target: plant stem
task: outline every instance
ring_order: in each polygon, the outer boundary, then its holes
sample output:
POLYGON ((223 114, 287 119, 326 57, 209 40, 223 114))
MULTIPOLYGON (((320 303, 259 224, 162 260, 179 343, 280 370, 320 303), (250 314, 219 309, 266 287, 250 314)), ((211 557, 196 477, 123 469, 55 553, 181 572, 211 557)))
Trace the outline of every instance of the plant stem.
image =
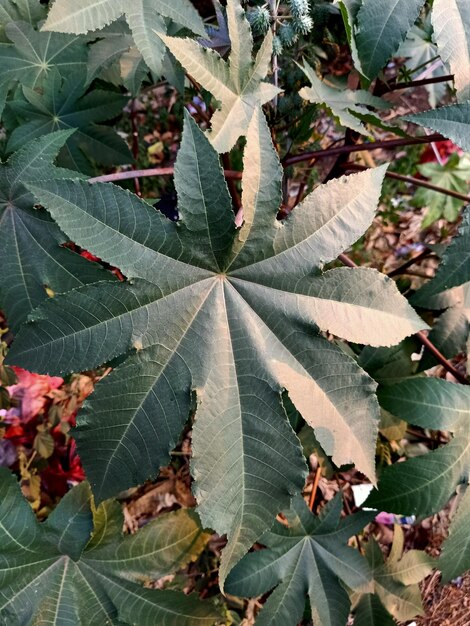
POLYGON ((413 138, 407 138, 379 141, 352 145, 348 145, 308 152, 283 159, 283 164, 285 167, 309 160, 334 156, 336 155, 349 154, 354 152, 369 151, 380 149, 390 149, 409 145, 426 144, 438 141, 443 141, 446 139, 441 135, 436 133, 431 135, 413 138))
POLYGON ((453 81, 455 77, 451 74, 447 75, 426 78, 418 80, 392 83, 385 86, 381 93, 384 94, 392 91, 410 88, 414 88, 422 86, 444 82, 453 81))
POLYGON ((397 276, 403 274, 408 268, 434 253, 428 248, 426 248, 423 251, 411 258, 400 266, 389 272, 387 276, 392 277, 397 276))
MULTIPOLYGON (((174 167, 163 167, 161 168, 151 168, 139 170, 120 172, 100 176, 88 179, 88 182, 92 183, 101 182, 114 182, 138 178, 156 176, 163 176, 167 175, 172 176, 174 173, 174 167)), ((240 180, 242 177, 242 173, 234 170, 227 170, 223 172, 227 179, 240 180)))
MULTIPOLYGON (((139 154, 139 136, 137 124, 136 120, 135 99, 132 99, 131 104, 130 118, 132 131, 132 151, 135 162, 132 165, 132 169, 136 171, 136 164, 138 160, 139 154)), ((142 198, 142 196, 139 178, 135 177, 134 180, 135 194, 142 198)))
MULTIPOLYGON (((386 172, 386 177, 408 183, 416 186, 425 188, 462 200, 463 202, 470 203, 470 196, 432 184, 427 181, 413 177, 406 176, 392 172, 386 172)), ((368 169, 368 168, 360 164, 348 163, 343 166, 346 169, 361 171, 368 169)))
POLYGON ((314 479, 312 486, 312 488, 309 499, 309 507, 313 512, 313 508, 316 495, 321 474, 321 467, 318 463, 318 465, 315 472, 314 479))

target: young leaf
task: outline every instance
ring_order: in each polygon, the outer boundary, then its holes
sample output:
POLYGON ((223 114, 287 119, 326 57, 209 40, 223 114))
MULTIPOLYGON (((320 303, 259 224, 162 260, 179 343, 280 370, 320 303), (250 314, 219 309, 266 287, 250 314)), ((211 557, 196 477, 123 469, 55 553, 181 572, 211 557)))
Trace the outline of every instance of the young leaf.
POLYGON ((272 53, 272 35, 270 30, 252 62, 253 42, 250 26, 241 5, 240 0, 228 0, 227 7, 228 24, 231 44, 231 51, 227 62, 216 51, 206 48, 192 40, 161 36, 168 48, 189 74, 214 96, 221 104, 221 108, 216 111, 211 120, 211 128, 208 132, 211 143, 218 152, 228 152, 234 145, 238 138, 246 133, 255 110, 276 96, 280 91, 277 87, 263 81, 268 71, 272 53))
POLYGON ((169 18, 181 26, 187 28, 200 35, 205 36, 204 24, 196 10, 189 0, 105 0, 84 0, 78 5, 75 0, 55 0, 42 30, 69 33, 82 34, 102 28, 124 14, 131 30, 135 42, 147 64, 157 74, 161 72, 161 64, 165 51, 165 47, 155 32, 161 35, 166 34, 166 25, 163 17, 169 18))
POLYGON ((204 547, 207 540, 191 511, 182 510, 164 515, 149 523, 135 535, 122 536, 123 517, 119 503, 107 501, 95 510, 91 501, 91 493, 87 483, 81 483, 64 497, 45 523, 39 525, 30 506, 23 497, 15 478, 7 469, 0 468, 0 539, 2 546, 2 568, 0 572, 0 617, 5 624, 45 623, 96 624, 187 625, 212 626, 220 617, 211 605, 177 591, 146 589, 140 584, 144 579, 165 577, 198 556, 204 547))
POLYGON ((298 496, 293 501, 290 511, 286 513, 290 522, 288 528, 276 521, 271 530, 263 535, 259 541, 267 548, 246 555, 231 572, 227 580, 226 589, 231 595, 254 597, 276 588, 267 600, 256 621, 257 626, 295 626, 302 618, 306 595, 310 602, 314 624, 324 626, 338 626, 346 623, 350 605, 349 598, 341 582, 354 589, 366 586, 370 580, 370 571, 364 558, 354 549, 347 546, 347 539, 361 530, 371 519, 371 514, 362 512, 340 520, 342 501, 340 493, 323 510, 319 517, 313 516, 302 498, 298 496))
POLYGON ((41 94, 27 87, 22 87, 25 100, 19 99, 12 100, 8 105, 24 123, 16 127, 10 135, 7 147, 9 152, 19 149, 27 140, 39 137, 56 130, 77 129, 70 137, 60 152, 58 160, 59 165, 93 175, 94 169, 88 157, 99 163, 106 165, 126 164, 132 161, 132 156, 127 145, 110 126, 97 126, 96 122, 105 121, 119 115, 129 98, 116 93, 96 89, 85 94, 86 90, 83 79, 72 75, 63 81, 58 71, 53 71, 45 82, 41 94))
POLYGON ((106 279, 107 273, 69 249, 60 246, 67 240, 57 226, 43 209, 34 209, 34 197, 25 187, 26 183, 46 179, 69 176, 73 173, 53 167, 54 158, 70 136, 72 131, 60 131, 28 143, 10 158, 6 164, 0 164, 0 267, 0 291, 1 305, 6 314, 9 325, 15 331, 37 305, 47 298, 46 286, 55 292, 66 291, 84 284, 106 279))
POLYGON ((32 89, 36 87, 41 87, 45 78, 53 67, 63 76, 83 76, 86 72, 87 51, 86 42, 82 38, 56 33, 42 33, 35 31, 31 25, 25 22, 15 22, 7 25, 5 31, 8 38, 13 44, 0 47, 0 65, 1 69, 0 82, 5 83, 17 82, 32 89))
MULTIPOLYGON (((370 591, 376 594, 381 607, 401 622, 424 614, 418 583, 431 573, 435 565, 434 560, 423 551, 410 550, 403 555, 403 532, 399 526, 395 526, 394 540, 389 557, 385 560, 379 546, 372 537, 368 540, 365 550, 365 555, 372 572, 372 583, 370 591)), ((357 601, 358 593, 353 596, 353 602, 357 601)))
MULTIPOLYGON (((411 72, 419 67, 426 67, 426 76, 430 78, 438 78, 444 76, 447 72, 445 66, 441 63, 436 65, 435 61, 438 54, 437 47, 433 39, 433 29, 431 23, 430 14, 422 22, 419 27, 415 25, 409 32, 405 40, 397 52, 397 57, 406 57, 406 68, 411 72)), ((430 107, 435 108, 442 99, 446 93, 447 87, 446 83, 444 81, 425 85, 428 94, 430 107)))
MULTIPOLYGON (((427 454, 385 468, 380 477, 377 489, 372 492, 365 505, 385 511, 401 514, 413 514, 423 516, 427 516, 437 512, 443 508, 455 490, 458 484, 467 480, 470 463, 470 440, 468 434, 468 419, 465 415, 453 428, 454 438, 447 444, 427 454)), ((459 394, 456 402, 460 402, 459 394)))
POLYGON ((460 419, 466 419, 470 422, 470 388, 448 382, 441 379, 431 378, 409 379, 395 385, 379 388, 378 393, 379 403, 388 411, 411 424, 424 428, 438 430, 452 430, 460 419))
POLYGON ((417 19, 425 0, 364 0, 357 14, 357 24, 356 43, 363 72, 370 80, 374 79, 390 59, 398 50, 406 35, 417 19))
MULTIPOLYGON (((339 179, 315 190, 289 218, 279 225, 276 185, 257 185, 264 174, 252 172, 249 179, 258 189, 247 206, 247 235, 236 238, 233 210, 217 154, 188 114, 175 174, 181 221, 176 225, 134 195, 112 185, 46 181, 34 185, 34 192, 74 242, 121 269, 130 281, 74 290, 65 298, 57 297, 46 307, 37 310, 9 353, 9 360, 33 370, 71 371, 92 368, 119 355, 135 352, 100 384, 76 430, 80 454, 99 499, 153 476, 166 461, 190 409, 190 389, 196 393, 198 405, 193 435, 195 489, 204 525, 228 534, 229 542, 222 559, 221 579, 303 486, 305 464, 299 443, 286 418, 281 396, 286 391, 337 466, 351 461, 372 478, 378 413, 373 384, 351 358, 315 332, 317 326, 364 343, 393 343, 425 326, 401 296, 392 281, 369 269, 339 269, 320 274, 320 267, 356 240, 372 221, 385 170, 378 169, 339 179)), ((267 153, 274 173, 281 173, 272 148, 267 153)), ((252 132, 246 154, 256 151, 257 133, 252 132)))
POLYGON ((379 108, 387 107, 387 103, 364 90, 358 90, 340 89, 330 86, 324 81, 320 80, 311 66, 305 60, 302 68, 311 83, 311 87, 304 87, 299 91, 299 95, 303 98, 315 104, 325 104, 339 120, 340 124, 357 132, 363 134, 368 131, 361 120, 365 115, 369 116, 373 119, 376 118, 379 125, 384 124, 381 120, 372 114, 367 107, 372 106, 379 108))
POLYGON ((470 102, 436 108, 412 115, 404 116, 402 119, 430 129, 443 135, 451 140, 465 151, 470 153, 470 102))
POLYGON ((448 538, 444 541, 441 554, 437 565, 442 573, 442 582, 444 584, 464 573, 470 569, 470 536, 468 532, 468 522, 470 518, 470 490, 467 486, 458 506, 457 513, 451 522, 448 538))
MULTIPOLYGON (((422 176, 427 177, 431 183, 444 190, 455 191, 465 195, 468 190, 468 182, 470 178, 470 161, 467 157, 459 158, 458 154, 454 153, 445 164, 435 163, 425 163, 418 166, 418 170, 422 176)), ((442 216, 449 221, 454 221, 459 217, 464 201, 446 194, 421 187, 417 191, 412 200, 413 206, 428 207, 422 223, 422 229, 426 228, 442 216)))
POLYGON ((434 36, 441 59, 446 63, 454 77, 458 100, 462 102, 470 100, 470 5, 467 0, 434 0, 432 11, 432 22, 434 30, 434 36))
POLYGON ((415 305, 426 307, 431 298, 454 287, 462 285, 470 280, 470 208, 467 208, 465 212, 457 234, 445 251, 435 276, 412 296, 411 301, 415 305))

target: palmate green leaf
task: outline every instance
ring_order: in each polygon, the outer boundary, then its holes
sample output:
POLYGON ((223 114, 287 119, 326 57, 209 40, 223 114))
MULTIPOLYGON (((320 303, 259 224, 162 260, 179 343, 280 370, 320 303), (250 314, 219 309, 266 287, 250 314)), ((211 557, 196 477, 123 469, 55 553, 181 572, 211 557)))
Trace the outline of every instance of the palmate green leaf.
POLYGON ((259 107, 274 98, 280 91, 277 87, 263 81, 268 73, 272 52, 272 33, 268 32, 253 62, 253 40, 249 23, 241 6, 240 0, 227 0, 227 13, 231 50, 227 62, 214 50, 206 48, 193 40, 162 36, 164 42, 172 53, 190 75, 220 103, 220 107, 211 118, 211 126, 208 135, 213 146, 220 153, 228 152, 241 135, 245 135, 254 113, 259 107))
MULTIPOLYGON (((377 542, 371 537, 366 544, 365 555, 372 573, 372 583, 366 591, 376 594, 379 601, 379 607, 399 621, 405 621, 424 614, 420 590, 418 584, 431 573, 435 566, 434 560, 423 551, 410 550, 403 555, 404 535, 402 529, 396 524, 394 534, 394 538, 389 557, 385 560, 377 542)), ((357 592, 351 597, 359 609, 364 596, 357 592)), ((371 614, 376 605, 368 597, 367 601, 371 614)), ((365 611, 364 602, 361 610, 365 611)), ((357 617, 353 624, 357 625, 357 617)), ((384 625, 388 622, 384 620, 384 625)))
MULTIPOLYGON (((443 446, 424 455, 385 468, 380 477, 377 489, 372 492, 364 505, 382 510, 399 514, 412 514, 422 516, 427 516, 437 512, 443 508, 459 484, 467 482, 470 469, 470 441, 468 427, 468 417, 464 415, 451 429, 454 433, 454 438, 448 443, 443 446)), ((457 394, 456 404, 459 408, 461 401, 461 395, 457 394)))
POLYGON ((421 378, 409 379, 397 384, 379 388, 378 393, 379 403, 388 411, 411 424, 424 428, 438 430, 453 430, 460 419, 467 419, 470 423, 470 388, 448 382, 441 379, 421 378))
POLYGON ((29 23, 19 21, 7 24, 5 32, 11 45, 0 45, 0 83, 8 84, 18 82, 30 88, 41 87, 44 79, 54 67, 63 76, 82 76, 86 71, 87 52, 86 41, 82 38, 56 33, 39 33, 29 23))
POLYGON ((404 116, 402 119, 430 129, 443 135, 451 140, 465 151, 470 153, 470 102, 466 102, 437 108, 412 115, 404 116))
POLYGON ((305 463, 299 442, 287 421, 281 397, 285 391, 315 433, 320 443, 338 466, 353 461, 360 470, 373 478, 378 412, 372 380, 342 351, 317 333, 318 327, 362 343, 393 343, 425 326, 402 297, 391 280, 374 271, 340 269, 321 274, 322 263, 330 261, 355 241, 373 220, 384 174, 383 168, 343 178, 316 189, 286 222, 277 222, 281 166, 270 142, 268 128, 257 112, 249 129, 246 155, 252 169, 243 185, 246 227, 236 231, 230 198, 217 153, 188 114, 174 175, 182 220, 176 225, 134 195, 112 185, 50 181, 34 184, 34 192, 74 242, 121 269, 129 281, 75 290, 36 311, 9 353, 10 361, 36 371, 74 371, 92 368, 122 354, 131 355, 99 385, 79 420, 76 432, 80 453, 98 500, 153 476, 164 465, 191 408, 191 390, 198 399, 193 435, 193 474, 202 523, 230 539, 222 557, 221 580, 304 484, 305 463))
POLYGON ((5 35, 5 28, 7 24, 11 22, 22 21, 28 22, 34 26, 41 20, 45 18, 47 13, 47 9, 45 5, 41 4, 39 0, 0 0, 0 42, 8 42, 8 39, 5 35))
POLYGON ((363 73, 370 80, 374 79, 390 59, 397 51, 404 40, 406 35, 417 19, 425 0, 363 0, 362 6, 357 13, 357 30, 355 39, 363 73))
POLYGON ((73 173, 53 167, 54 158, 70 136, 72 131, 60 131, 28 143, 12 156, 6 164, 0 164, 0 267, 0 299, 2 309, 6 312, 8 323, 15 332, 36 305, 47 298, 46 286, 54 292, 66 291, 85 284, 106 279, 108 273, 61 245, 66 242, 66 238, 44 209, 34 209, 34 198, 24 184, 44 179, 70 177, 73 173))
POLYGON ((364 116, 369 116, 372 120, 376 119, 379 125, 383 124, 379 117, 377 117, 366 107, 371 106, 378 108, 383 108, 389 106, 383 100, 364 90, 358 90, 340 89, 330 86, 324 81, 320 80, 311 66, 305 60, 302 69, 311 83, 311 87, 304 87, 299 91, 299 95, 303 98, 315 104, 325 104, 339 120, 340 124, 362 134, 368 131, 362 121, 364 116))
POLYGON ((467 487, 459 503, 456 515, 452 519, 449 531, 449 537, 443 542, 442 551, 437 566, 442 572, 442 583, 444 584, 464 573, 470 569, 470 535, 468 531, 468 524, 470 517, 470 489, 467 487))
POLYGON ((454 81, 457 92, 457 98, 463 102, 470 99, 470 5, 467 0, 434 0, 432 11, 432 22, 434 30, 434 37, 441 59, 446 63, 454 77, 454 81))
POLYGON ((470 281, 470 208, 467 208, 465 212, 457 234, 445 251, 435 276, 414 294, 410 300, 414 304, 419 306, 426 307, 433 297, 454 287, 462 285, 470 281))
POLYGON ((131 30, 135 43, 149 67, 158 74, 161 72, 161 64, 165 51, 165 47, 159 37, 155 35, 155 31, 162 36, 166 33, 166 24, 163 18, 168 18, 202 36, 206 35, 203 21, 194 7, 189 0, 104 0, 84 0, 77 4, 76 0, 55 0, 42 30, 69 33, 82 34, 102 28, 124 14, 131 30))
POLYGON ((0 621, 11 626, 56 624, 75 626, 101 626, 105 624, 151 626, 158 624, 164 626, 212 626, 220 617, 211 605, 177 591, 146 589, 141 584, 146 580, 159 578, 174 572, 199 556, 209 537, 203 533, 194 514, 186 509, 160 516, 134 535, 122 536, 123 517, 121 507, 117 502, 107 501, 94 510, 89 486, 83 482, 64 497, 45 523, 39 525, 28 502, 24 499, 14 476, 3 467, 0 471, 0 540, 2 547, 0 558, 0 621))
POLYGON ((111 127, 98 125, 97 122, 102 122, 118 116, 128 101, 127 96, 99 89, 95 89, 85 94, 86 88, 82 77, 70 76, 64 80, 57 71, 52 71, 45 82, 41 94, 27 87, 23 87, 24 100, 18 99, 9 102, 8 106, 17 116, 22 123, 13 130, 7 144, 7 151, 12 152, 19 149, 27 140, 39 137, 58 130, 78 129, 70 137, 59 153, 58 164, 73 169, 92 175, 95 171, 90 160, 106 165, 117 165, 132 162, 132 156, 126 143, 111 127))
MULTIPOLYGON (((466 157, 460 158, 455 152, 445 164, 435 163, 425 163, 418 166, 418 170, 422 176, 427 177, 432 184, 446 190, 458 192, 465 195, 469 189, 470 173, 470 159, 466 157)), ((429 207, 422 222, 422 229, 426 228, 442 216, 449 221, 454 221, 458 218, 464 202, 459 199, 443 193, 424 188, 419 188, 413 198, 413 206, 424 207, 429 207)))
POLYGON ((348 595, 341 582, 353 589, 367 586, 371 578, 366 560, 354 549, 347 546, 347 539, 362 529, 374 516, 369 513, 361 512, 340 521, 342 502, 341 493, 324 508, 319 517, 313 516, 302 498, 298 496, 293 500, 291 509, 286 514, 289 521, 289 528, 278 522, 259 539, 267 549, 253 552, 245 556, 232 571, 227 579, 226 588, 231 595, 254 597, 275 589, 263 606, 256 621, 257 626, 296 626, 302 618, 306 595, 310 602, 314 626, 344 626, 347 620, 350 606, 348 595))

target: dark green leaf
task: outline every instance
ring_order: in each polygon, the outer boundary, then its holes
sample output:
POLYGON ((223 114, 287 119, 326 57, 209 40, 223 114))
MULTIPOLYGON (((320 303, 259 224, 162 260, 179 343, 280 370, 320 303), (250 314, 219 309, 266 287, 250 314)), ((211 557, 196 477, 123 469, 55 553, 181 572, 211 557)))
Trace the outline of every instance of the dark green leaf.
POLYGON ((288 529, 276 521, 271 531, 264 534, 260 540, 267 548, 247 554, 228 576, 226 590, 233 595, 251 597, 260 595, 276 587, 262 609, 255 623, 260 626, 296 626, 301 619, 306 595, 311 605, 313 621, 316 626, 344 626, 348 617, 350 601, 341 581, 353 590, 365 586, 370 582, 370 571, 364 558, 355 550, 347 546, 347 539, 362 529, 372 518, 372 514, 362 512, 340 521, 342 502, 340 493, 329 503, 318 517, 313 516, 301 497, 295 498, 287 515, 290 523, 288 529))
POLYGON ((78 289, 35 311, 25 331, 19 336, 8 356, 10 361, 33 370, 66 372, 91 368, 124 354, 130 357, 105 378, 77 425, 80 452, 97 497, 103 498, 153 476, 168 459, 168 453, 188 415, 192 390, 198 401, 193 433, 195 492, 204 524, 230 539, 222 558, 221 579, 272 522, 275 516, 304 485, 305 462, 299 442, 287 421, 282 401, 285 390, 337 466, 351 462, 373 477, 378 412, 373 383, 349 356, 317 333, 317 326, 363 343, 393 343, 425 326, 408 305, 391 280, 370 269, 338 269, 321 274, 321 267, 357 239, 373 219, 384 173, 382 168, 343 178, 316 189, 282 225, 277 221, 279 180, 267 185, 268 176, 278 177, 281 172, 265 123, 255 117, 245 154, 263 150, 267 159, 253 158, 251 172, 243 191, 247 215, 246 225, 237 233, 227 187, 216 153, 188 115, 176 169, 176 181, 181 221, 175 224, 134 195, 112 185, 65 181, 40 182, 30 187, 75 242, 115 266, 129 278, 127 282, 78 289))
POLYGON ((105 624, 128 624, 174 626, 212 626, 220 617, 210 603, 202 602, 194 596, 187 596, 181 592, 144 589, 140 584, 145 580, 166 576, 198 556, 207 542, 192 512, 184 510, 162 515, 133 536, 122 536, 123 518, 120 505, 109 500, 94 509, 88 484, 82 483, 65 496, 45 523, 38 524, 31 508, 22 495, 15 478, 3 467, 0 471, 0 538, 2 549, 0 560, 0 620, 12 626, 48 623, 93 626, 105 624))
POLYGON ((82 285, 113 277, 106 272, 69 249, 62 247, 66 238, 44 210, 34 208, 34 198, 24 185, 30 182, 67 176, 73 173, 53 167, 53 162, 58 152, 70 136, 71 131, 60 131, 28 143, 10 158, 7 164, 0 165, 0 267, 0 288, 1 306, 5 310, 10 327, 16 330, 34 308, 47 297, 46 287, 55 292, 66 291, 82 285))
POLYGON ((431 378, 417 378, 404 381, 395 385, 379 388, 378 395, 380 404, 390 412, 411 424, 425 428, 437 430, 452 430, 460 419, 467 419, 470 423, 470 389, 461 385, 450 383, 441 379, 431 378))

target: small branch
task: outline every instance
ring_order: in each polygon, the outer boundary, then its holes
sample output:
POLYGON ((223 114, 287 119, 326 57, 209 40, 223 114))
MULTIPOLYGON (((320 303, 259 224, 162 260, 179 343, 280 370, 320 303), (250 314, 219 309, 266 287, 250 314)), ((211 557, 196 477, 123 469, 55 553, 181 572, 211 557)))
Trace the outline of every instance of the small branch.
POLYGON ((319 463, 318 465, 315 472, 312 488, 309 499, 309 507, 313 512, 313 508, 317 491, 320 477, 321 475, 321 467, 319 463))
MULTIPOLYGON (((160 168, 152 168, 139 170, 120 172, 100 176, 88 179, 88 182, 92 183, 101 182, 114 182, 138 178, 157 176, 174 175, 174 167, 164 167, 160 168)), ((242 173, 234 170, 225 170, 224 174, 227 179, 240 180, 242 177, 242 173)))
POLYGON ((387 276, 392 277, 397 276, 403 274, 408 268, 433 254, 433 253, 429 248, 425 248, 423 251, 411 258, 400 266, 389 272, 387 276))
POLYGON ((454 75, 450 74, 441 76, 425 78, 423 79, 405 82, 400 82, 390 83, 384 87, 381 91, 381 95, 392 91, 410 88, 414 88, 443 82, 454 81, 454 75))
POLYGON ((422 144, 427 144, 438 141, 443 141, 446 139, 441 135, 436 133, 431 135, 421 137, 397 139, 342 146, 338 147, 308 152, 283 159, 283 163, 284 167, 313 159, 322 158, 351 153, 365 151, 370 151, 380 149, 390 149, 404 146, 422 144))
POLYGON ((457 380, 462 384, 466 385, 470 385, 470 382, 465 375, 464 375, 453 366, 438 349, 429 339, 424 332, 420 331, 415 335, 422 345, 426 347, 432 354, 441 365, 457 380))
MULTIPOLYGON (((413 177, 406 176, 392 172, 387 171, 385 175, 388 178, 397 180, 420 187, 426 188, 436 192, 456 198, 463 201, 463 202, 470 203, 470 196, 451 190, 446 189, 428 182, 424 180, 413 177)), ((359 164, 347 163, 344 167, 351 170, 362 171, 366 170, 368 168, 359 164)))
MULTIPOLYGON (((139 154, 139 136, 137 124, 136 120, 135 99, 132 99, 131 104, 130 118, 131 122, 132 134, 132 151, 135 162, 132 165, 132 169, 136 171, 136 164, 138 160, 139 154)), ((135 177, 134 180, 135 193, 140 197, 142 196, 139 178, 135 177)))
POLYGON ((120 172, 94 177, 89 179, 88 182, 92 183, 101 182, 114 182, 150 176, 174 175, 174 167, 167 167, 165 168, 153 168, 120 172))

